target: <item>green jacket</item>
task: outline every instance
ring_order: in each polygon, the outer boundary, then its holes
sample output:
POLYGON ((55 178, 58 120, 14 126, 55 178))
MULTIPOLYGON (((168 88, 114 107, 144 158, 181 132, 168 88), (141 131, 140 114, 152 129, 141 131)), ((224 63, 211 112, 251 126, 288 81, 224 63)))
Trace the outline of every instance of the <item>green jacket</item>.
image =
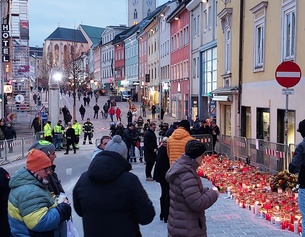
POLYGON ((11 189, 9 196, 8 207, 8 216, 9 222, 13 236, 23 236, 28 237, 32 236, 29 232, 29 230, 40 233, 40 236, 45 236, 43 232, 53 231, 53 236, 59 236, 59 230, 61 222, 61 218, 59 212, 55 207, 57 206, 55 199, 54 200, 46 186, 32 175, 26 168, 23 167, 14 173, 10 180, 9 185, 11 189))
POLYGON ((47 136, 52 136, 52 129, 50 124, 49 123, 45 123, 47 124, 44 126, 44 134, 45 138, 47 136))
POLYGON ((77 123, 73 124, 72 127, 75 131, 75 135, 79 136, 81 134, 81 130, 82 130, 81 126, 78 121, 77 123))

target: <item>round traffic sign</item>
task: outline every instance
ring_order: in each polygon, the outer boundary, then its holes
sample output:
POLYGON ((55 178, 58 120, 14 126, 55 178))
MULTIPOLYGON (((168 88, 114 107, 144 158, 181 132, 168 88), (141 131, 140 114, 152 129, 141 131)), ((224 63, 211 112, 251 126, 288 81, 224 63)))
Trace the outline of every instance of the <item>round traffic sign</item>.
POLYGON ((277 68, 275 72, 275 76, 278 83, 282 86, 287 88, 295 86, 300 80, 301 78, 301 71, 300 67, 296 63, 289 61, 288 61, 280 64, 277 68))
POLYGON ((19 103, 22 103, 24 100, 24 96, 20 94, 19 94, 15 96, 15 101, 19 103))

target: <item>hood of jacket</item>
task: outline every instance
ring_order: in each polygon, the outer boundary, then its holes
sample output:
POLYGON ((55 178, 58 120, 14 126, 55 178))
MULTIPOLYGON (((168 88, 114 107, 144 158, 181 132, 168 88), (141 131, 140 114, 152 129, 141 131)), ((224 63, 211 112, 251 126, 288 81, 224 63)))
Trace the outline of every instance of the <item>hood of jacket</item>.
POLYGON ((166 179, 169 183, 173 181, 176 177, 181 175, 182 174, 187 173, 191 171, 193 172, 195 171, 196 173, 196 170, 199 166, 195 159, 191 159, 190 157, 186 155, 182 155, 182 157, 176 160, 170 167, 166 175, 166 179))
POLYGON ((179 128, 175 129, 171 136, 176 140, 180 140, 186 137, 190 136, 190 133, 186 130, 183 128, 179 128))
POLYGON ((22 167, 14 173, 11 177, 10 182, 9 180, 9 185, 11 189, 18 188, 16 187, 27 185, 34 185, 39 186, 45 189, 47 188, 44 184, 34 177, 25 167, 22 167))
POLYGON ((89 178, 96 182, 103 183, 107 183, 112 181, 119 177, 123 172, 127 172, 131 170, 131 164, 117 152, 109 151, 107 151, 103 150, 105 151, 98 153, 92 161, 88 169, 88 174, 89 178))
POLYGON ((93 160, 97 154, 103 151, 102 149, 101 149, 97 146, 94 150, 92 155, 91 160, 93 160))

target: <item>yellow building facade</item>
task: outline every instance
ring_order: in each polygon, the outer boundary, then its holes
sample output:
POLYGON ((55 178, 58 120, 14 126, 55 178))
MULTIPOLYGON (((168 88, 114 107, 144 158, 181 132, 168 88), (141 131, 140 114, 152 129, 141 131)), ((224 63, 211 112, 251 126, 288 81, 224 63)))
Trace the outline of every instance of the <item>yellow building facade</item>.
POLYGON ((260 1, 256 0, 248 1, 232 1, 219 2, 218 15, 219 19, 218 36, 218 89, 214 91, 214 97, 219 98, 217 102, 217 121, 221 128, 222 134, 232 136, 241 136, 249 138, 260 139, 277 143, 298 143, 302 138, 296 131, 299 122, 305 118, 305 110, 303 106, 305 95, 305 82, 303 76, 297 85, 290 88, 294 90, 294 94, 289 96, 283 95, 283 87, 276 81, 275 72, 277 68, 282 62, 289 61, 296 62, 304 73, 305 71, 305 57, 304 50, 305 33, 304 29, 305 15, 301 13, 305 6, 305 1, 296 0, 260 1), (286 106, 288 98, 288 107, 286 106))

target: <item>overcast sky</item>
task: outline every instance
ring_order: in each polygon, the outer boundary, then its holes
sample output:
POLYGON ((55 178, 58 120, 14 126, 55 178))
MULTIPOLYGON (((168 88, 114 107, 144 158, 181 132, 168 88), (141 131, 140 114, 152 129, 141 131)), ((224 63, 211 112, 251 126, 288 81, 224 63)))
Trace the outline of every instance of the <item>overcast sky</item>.
MULTIPOLYGON (((28 0, 29 19, 30 39, 30 46, 37 46, 42 47, 44 41, 57 27, 76 28, 80 24, 82 24, 100 27, 104 27, 111 25, 127 24, 127 0, 53 0, 49 1, 43 0, 28 0)), ((157 0, 157 6, 158 6, 168 1, 166 0, 157 0)))

